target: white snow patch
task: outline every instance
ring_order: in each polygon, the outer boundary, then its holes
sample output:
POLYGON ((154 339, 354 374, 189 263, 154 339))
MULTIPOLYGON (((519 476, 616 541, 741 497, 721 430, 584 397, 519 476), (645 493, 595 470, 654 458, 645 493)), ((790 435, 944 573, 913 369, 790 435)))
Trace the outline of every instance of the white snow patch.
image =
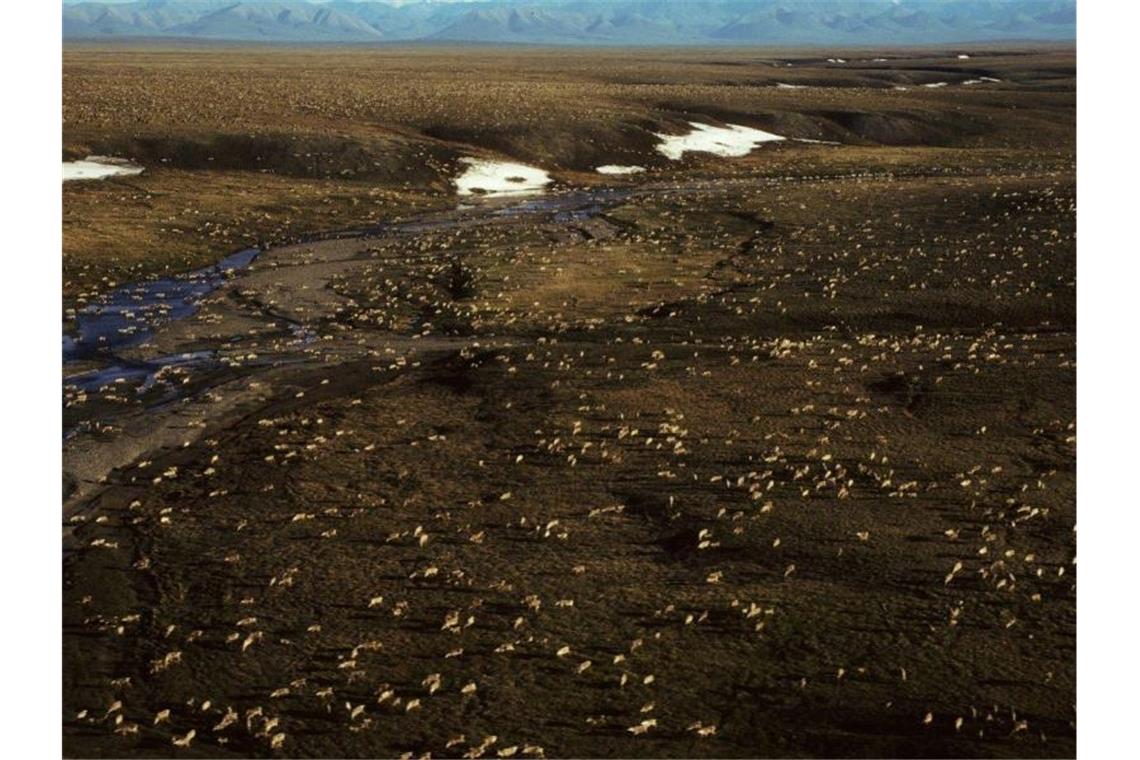
POLYGON ((746 155, 760 143, 786 140, 784 137, 753 128, 737 125, 730 125, 719 127, 689 121, 692 131, 683 135, 654 134, 662 140, 656 150, 671 160, 680 160, 685 152, 705 152, 726 157, 737 157, 746 155))
POLYGON ((981 81, 999 83, 1003 81, 1002 79, 986 76, 980 77, 981 81))
POLYGON ((838 58, 828 58, 827 61, 829 63, 844 64, 847 62, 846 59, 838 58))
POLYGON ((956 57, 961 60, 969 59, 970 57, 969 55, 965 54, 960 54, 956 57))
POLYGON ((776 87, 782 89, 803 89, 807 86, 801 85, 797 85, 785 83, 780 83, 776 83, 776 87))
POLYGON ((933 88, 938 88, 947 86, 949 84, 946 82, 937 82, 935 83, 931 83, 923 84, 922 87, 933 88))
POLYGON ((597 173, 612 175, 624 175, 640 173, 645 171, 645 167, 634 165, 627 166, 623 165, 603 165, 596 168, 597 173))
POLYGON ((63 162, 63 181, 100 179, 112 176, 122 176, 137 175, 145 171, 143 167, 123 159, 103 156, 89 156, 85 159, 71 162, 63 162))
POLYGON ((454 180, 459 195, 517 195, 541 193, 553 180, 545 170, 523 164, 467 157, 459 160, 468 167, 461 175, 454 180))
POLYGON ((979 79, 970 79, 962 82, 961 85, 973 85, 982 83, 983 80, 979 79))

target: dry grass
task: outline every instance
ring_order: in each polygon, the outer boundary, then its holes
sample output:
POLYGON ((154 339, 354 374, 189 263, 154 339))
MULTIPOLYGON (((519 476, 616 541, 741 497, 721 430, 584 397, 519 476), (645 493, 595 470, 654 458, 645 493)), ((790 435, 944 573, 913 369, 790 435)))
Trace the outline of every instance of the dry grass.
MULTIPOLYGON (((107 154, 129 156, 149 167, 138 179, 65 186, 64 280, 68 298, 96 291, 112 281, 203 265, 250 241, 286 241, 293 233, 357 226, 407 207, 445 202, 458 155, 490 153, 538 163, 573 181, 598 179, 575 174, 605 163, 632 163, 676 170, 653 151, 653 131, 679 128, 691 118, 726 119, 794 136, 838 140, 850 145, 956 146, 1072 152, 1073 58, 1069 52, 1027 52, 948 61, 922 53, 895 63, 837 67, 786 50, 784 56, 735 51, 509 51, 425 48, 324 50, 293 50, 217 47, 169 49, 69 46, 64 57, 64 143, 66 155, 107 154), (984 73, 1008 80, 1008 84, 895 92, 888 87, 932 81, 962 81, 984 73), (829 85, 805 90, 776 89, 776 81, 829 85)), ((850 165, 864 159, 880 166, 885 156, 857 152, 854 162, 832 152, 826 160, 850 165)))

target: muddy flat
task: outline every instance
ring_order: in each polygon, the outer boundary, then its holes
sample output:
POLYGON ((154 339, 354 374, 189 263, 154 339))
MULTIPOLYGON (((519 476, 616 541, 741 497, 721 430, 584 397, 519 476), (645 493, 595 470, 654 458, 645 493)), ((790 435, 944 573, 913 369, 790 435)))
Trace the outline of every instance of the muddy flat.
MULTIPOLYGON (((1075 754, 1075 61, 1071 51, 1009 50, 951 60, 936 50, 842 69, 803 53, 745 57, 738 52, 614 53, 609 61, 537 51, 523 68, 490 51, 464 53, 499 101, 437 94, 430 119, 401 111, 445 64, 423 50, 403 59, 407 75, 365 100, 350 76, 330 92, 312 79, 352 68, 353 53, 298 69, 311 52, 82 51, 65 55, 65 142, 82 154, 129 156, 147 172, 65 187, 65 254, 64 503, 63 737, 67 756, 577 757, 1063 757, 1075 754), (241 164, 248 149, 273 159, 269 137, 248 145, 216 124, 158 128, 158 112, 135 114, 146 130, 100 118, 99 77, 134 66, 176 81, 199 76, 220 94, 203 120, 228 107, 267 124, 273 107, 301 142, 320 132, 318 121, 353 114, 327 159, 330 177, 284 158, 265 176, 241 164), (186 226, 176 259, 157 265, 144 249, 183 222, 158 220, 193 196, 191 177, 201 176, 201 210, 234 226, 264 214, 317 219, 308 229, 251 225, 249 237, 186 226), (457 196, 464 156, 512 162, 549 172, 554 181, 529 195, 457 196), (654 135, 684 135, 692 122, 788 138, 669 158, 654 135), (377 176, 346 178, 336 161, 357 159, 383 142, 426 156, 415 171, 373 167, 377 176), (546 144, 526 116, 578 87, 591 104, 546 144), (321 93, 312 101, 263 96, 232 106, 224 56, 242 56, 270 93, 321 93), (528 129, 455 128, 465 117, 477 124, 540 79, 514 114, 528 129), (125 220, 138 249, 99 263, 93 244, 125 220), (200 143, 225 167, 191 166, 200 143), (641 173, 598 175, 597 166, 640 166, 641 173), (335 195, 322 217, 308 193, 335 195), (256 244, 232 266, 202 270, 256 244)), ((164 83, 153 103, 179 103, 164 83)), ((368 65, 396 65, 386 52, 368 65)))

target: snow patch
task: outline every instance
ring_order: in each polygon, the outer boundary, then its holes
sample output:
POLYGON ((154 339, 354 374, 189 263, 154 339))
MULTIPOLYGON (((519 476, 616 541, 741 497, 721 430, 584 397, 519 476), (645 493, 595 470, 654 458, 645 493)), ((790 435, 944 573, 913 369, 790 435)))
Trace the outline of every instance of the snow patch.
POLYGON ((143 167, 123 159, 103 156, 89 156, 85 159, 71 162, 63 162, 63 181, 101 179, 112 176, 127 176, 140 174, 144 171, 143 167))
POLYGON ((672 160, 680 160, 685 152, 705 152, 726 157, 737 157, 746 155, 762 142, 783 141, 785 137, 748 127, 737 125, 730 125, 719 127, 689 121, 692 131, 683 135, 654 134, 662 141, 657 147, 658 152, 672 160))
POLYGON ((629 166, 619 165, 604 165, 596 167, 596 171, 601 174, 616 175, 624 175, 640 173, 645 171, 645 167, 633 165, 629 166))
POLYGON ((541 193, 553 180, 545 170, 519 163, 472 158, 459 159, 468 168, 454 180, 459 195, 520 195, 541 193))

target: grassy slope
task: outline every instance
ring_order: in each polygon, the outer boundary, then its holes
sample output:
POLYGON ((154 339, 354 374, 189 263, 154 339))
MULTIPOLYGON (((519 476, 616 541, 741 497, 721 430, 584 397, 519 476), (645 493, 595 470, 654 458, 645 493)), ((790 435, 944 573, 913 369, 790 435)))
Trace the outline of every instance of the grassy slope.
POLYGON ((1056 143, 1072 151, 1073 56, 1064 52, 979 56, 966 61, 917 55, 895 64, 819 65, 821 59, 794 52, 688 51, 647 52, 451 49, 438 48, 326 50, 220 47, 169 49, 74 46, 64 56, 64 146, 67 157, 106 154, 129 156, 149 167, 141 178, 65 185, 64 288, 69 299, 154 272, 199 267, 251 242, 288 240, 292 234, 359 225, 409 207, 447 203, 457 156, 474 153, 500 154, 542 165, 561 175, 607 163, 634 163, 671 168, 653 149, 653 131, 681 129, 689 118, 726 119, 796 136, 838 140, 848 144, 1030 147, 1056 143), (981 74, 1019 81, 1018 87, 886 89, 936 81, 961 81, 981 74), (834 85, 832 89, 780 90, 775 82, 834 85))

